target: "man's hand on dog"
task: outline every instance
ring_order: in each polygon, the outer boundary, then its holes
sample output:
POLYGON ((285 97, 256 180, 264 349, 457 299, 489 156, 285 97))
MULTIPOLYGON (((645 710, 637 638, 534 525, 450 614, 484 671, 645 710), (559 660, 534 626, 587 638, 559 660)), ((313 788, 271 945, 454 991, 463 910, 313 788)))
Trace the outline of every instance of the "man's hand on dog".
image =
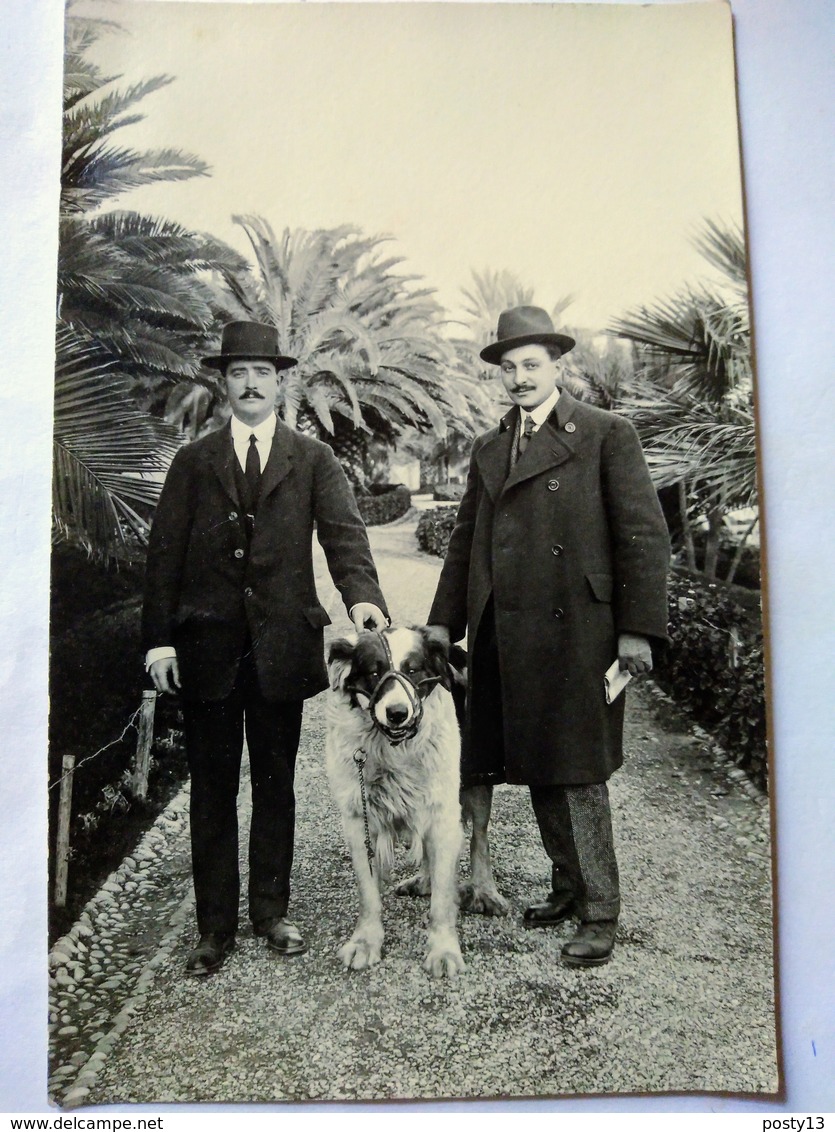
POLYGON ((634 677, 649 673, 653 667, 652 655, 649 642, 644 636, 626 633, 621 633, 618 638, 618 656, 620 669, 627 671, 634 677))
POLYGON ((176 694, 181 688, 177 657, 167 657, 154 662, 150 665, 149 673, 155 688, 158 692, 176 694))
POLYGON ((361 602, 354 605, 350 612, 351 619, 357 632, 383 630, 388 624, 388 620, 381 610, 373 603, 361 602))

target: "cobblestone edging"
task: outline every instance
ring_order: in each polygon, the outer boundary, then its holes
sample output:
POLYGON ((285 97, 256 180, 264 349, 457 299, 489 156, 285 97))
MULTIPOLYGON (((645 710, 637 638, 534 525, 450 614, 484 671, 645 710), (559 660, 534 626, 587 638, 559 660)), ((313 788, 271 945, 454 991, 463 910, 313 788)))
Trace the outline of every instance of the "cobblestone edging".
POLYGON ((194 900, 191 892, 184 896, 181 885, 172 886, 170 868, 166 867, 187 829, 190 790, 187 784, 160 814, 134 850, 106 880, 97 894, 88 902, 70 931, 56 941, 49 953, 49 1048, 51 1072, 48 1083, 49 1102, 68 1108, 85 1102, 99 1069, 142 1002, 159 966, 167 959, 176 944, 194 900), (141 940, 137 935, 137 923, 147 929, 141 940))

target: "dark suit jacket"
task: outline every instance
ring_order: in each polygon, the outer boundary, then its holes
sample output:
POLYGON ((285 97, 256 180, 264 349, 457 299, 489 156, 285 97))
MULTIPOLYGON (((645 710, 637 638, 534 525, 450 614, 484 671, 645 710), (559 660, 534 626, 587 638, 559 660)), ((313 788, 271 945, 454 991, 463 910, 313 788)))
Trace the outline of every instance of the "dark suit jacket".
POLYGON ((216 701, 231 692, 246 643, 250 638, 261 692, 270 700, 294 700, 312 696, 327 686, 322 631, 330 619, 316 595, 312 558, 314 523, 333 579, 348 609, 360 601, 372 602, 386 612, 364 526, 350 486, 330 446, 296 432, 278 421, 269 459, 262 475, 257 517, 250 540, 236 486, 234 448, 228 426, 180 449, 171 465, 157 507, 149 541, 143 621, 144 648, 173 645, 177 651, 184 697, 216 701))
MULTIPOLYGON (((670 550, 666 527, 634 427, 621 416, 585 405, 562 391, 554 412, 532 438, 522 459, 509 469, 518 409, 512 409, 498 426, 475 440, 466 488, 428 622, 448 625, 455 641, 467 632, 471 650, 486 606, 492 597, 500 662, 507 781, 526 784, 578 784, 604 781, 622 761, 623 697, 610 707, 605 701, 602 675, 616 658, 617 635, 625 631, 665 640, 667 632, 666 582, 670 550)), ((477 706, 479 689, 473 684, 470 701, 477 706)))

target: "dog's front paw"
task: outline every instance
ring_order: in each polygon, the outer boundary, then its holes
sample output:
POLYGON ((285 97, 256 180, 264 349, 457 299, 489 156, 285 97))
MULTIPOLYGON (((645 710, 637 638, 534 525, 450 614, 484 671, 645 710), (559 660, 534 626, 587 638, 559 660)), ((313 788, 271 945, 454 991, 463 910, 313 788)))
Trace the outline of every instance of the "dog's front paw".
POLYGON ((462 911, 489 916, 506 916, 509 911, 508 902, 499 894, 498 890, 481 888, 465 882, 459 888, 459 906, 462 911))
POLYGON ((430 946, 424 961, 424 969, 435 978, 454 977, 465 969, 465 963, 456 939, 450 942, 438 943, 430 946))
POLYGON ((338 950, 338 955, 345 967, 354 970, 362 970, 372 967, 380 961, 382 948, 380 941, 373 941, 363 937, 352 937, 338 950))
POLYGON ((431 890, 431 882, 429 876, 423 873, 419 873, 414 876, 402 882, 396 886, 395 892, 397 896, 422 897, 430 896, 431 890))

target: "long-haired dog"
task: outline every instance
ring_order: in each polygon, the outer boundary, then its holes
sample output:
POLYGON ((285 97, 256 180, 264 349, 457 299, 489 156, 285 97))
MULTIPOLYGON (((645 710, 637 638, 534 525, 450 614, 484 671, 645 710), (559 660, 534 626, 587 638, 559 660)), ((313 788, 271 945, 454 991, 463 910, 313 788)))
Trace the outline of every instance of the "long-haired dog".
POLYGON ((331 688, 327 706, 326 763, 331 792, 339 809, 359 888, 360 910, 356 928, 338 954, 347 968, 362 969, 376 964, 381 957, 383 934, 379 880, 388 875, 399 839, 409 839, 414 864, 425 864, 431 889, 428 941, 424 967, 436 977, 455 975, 465 968, 457 935, 458 867, 463 835, 459 799, 460 765, 460 732, 450 688, 448 645, 425 628, 390 628, 332 642, 327 661, 331 688))

